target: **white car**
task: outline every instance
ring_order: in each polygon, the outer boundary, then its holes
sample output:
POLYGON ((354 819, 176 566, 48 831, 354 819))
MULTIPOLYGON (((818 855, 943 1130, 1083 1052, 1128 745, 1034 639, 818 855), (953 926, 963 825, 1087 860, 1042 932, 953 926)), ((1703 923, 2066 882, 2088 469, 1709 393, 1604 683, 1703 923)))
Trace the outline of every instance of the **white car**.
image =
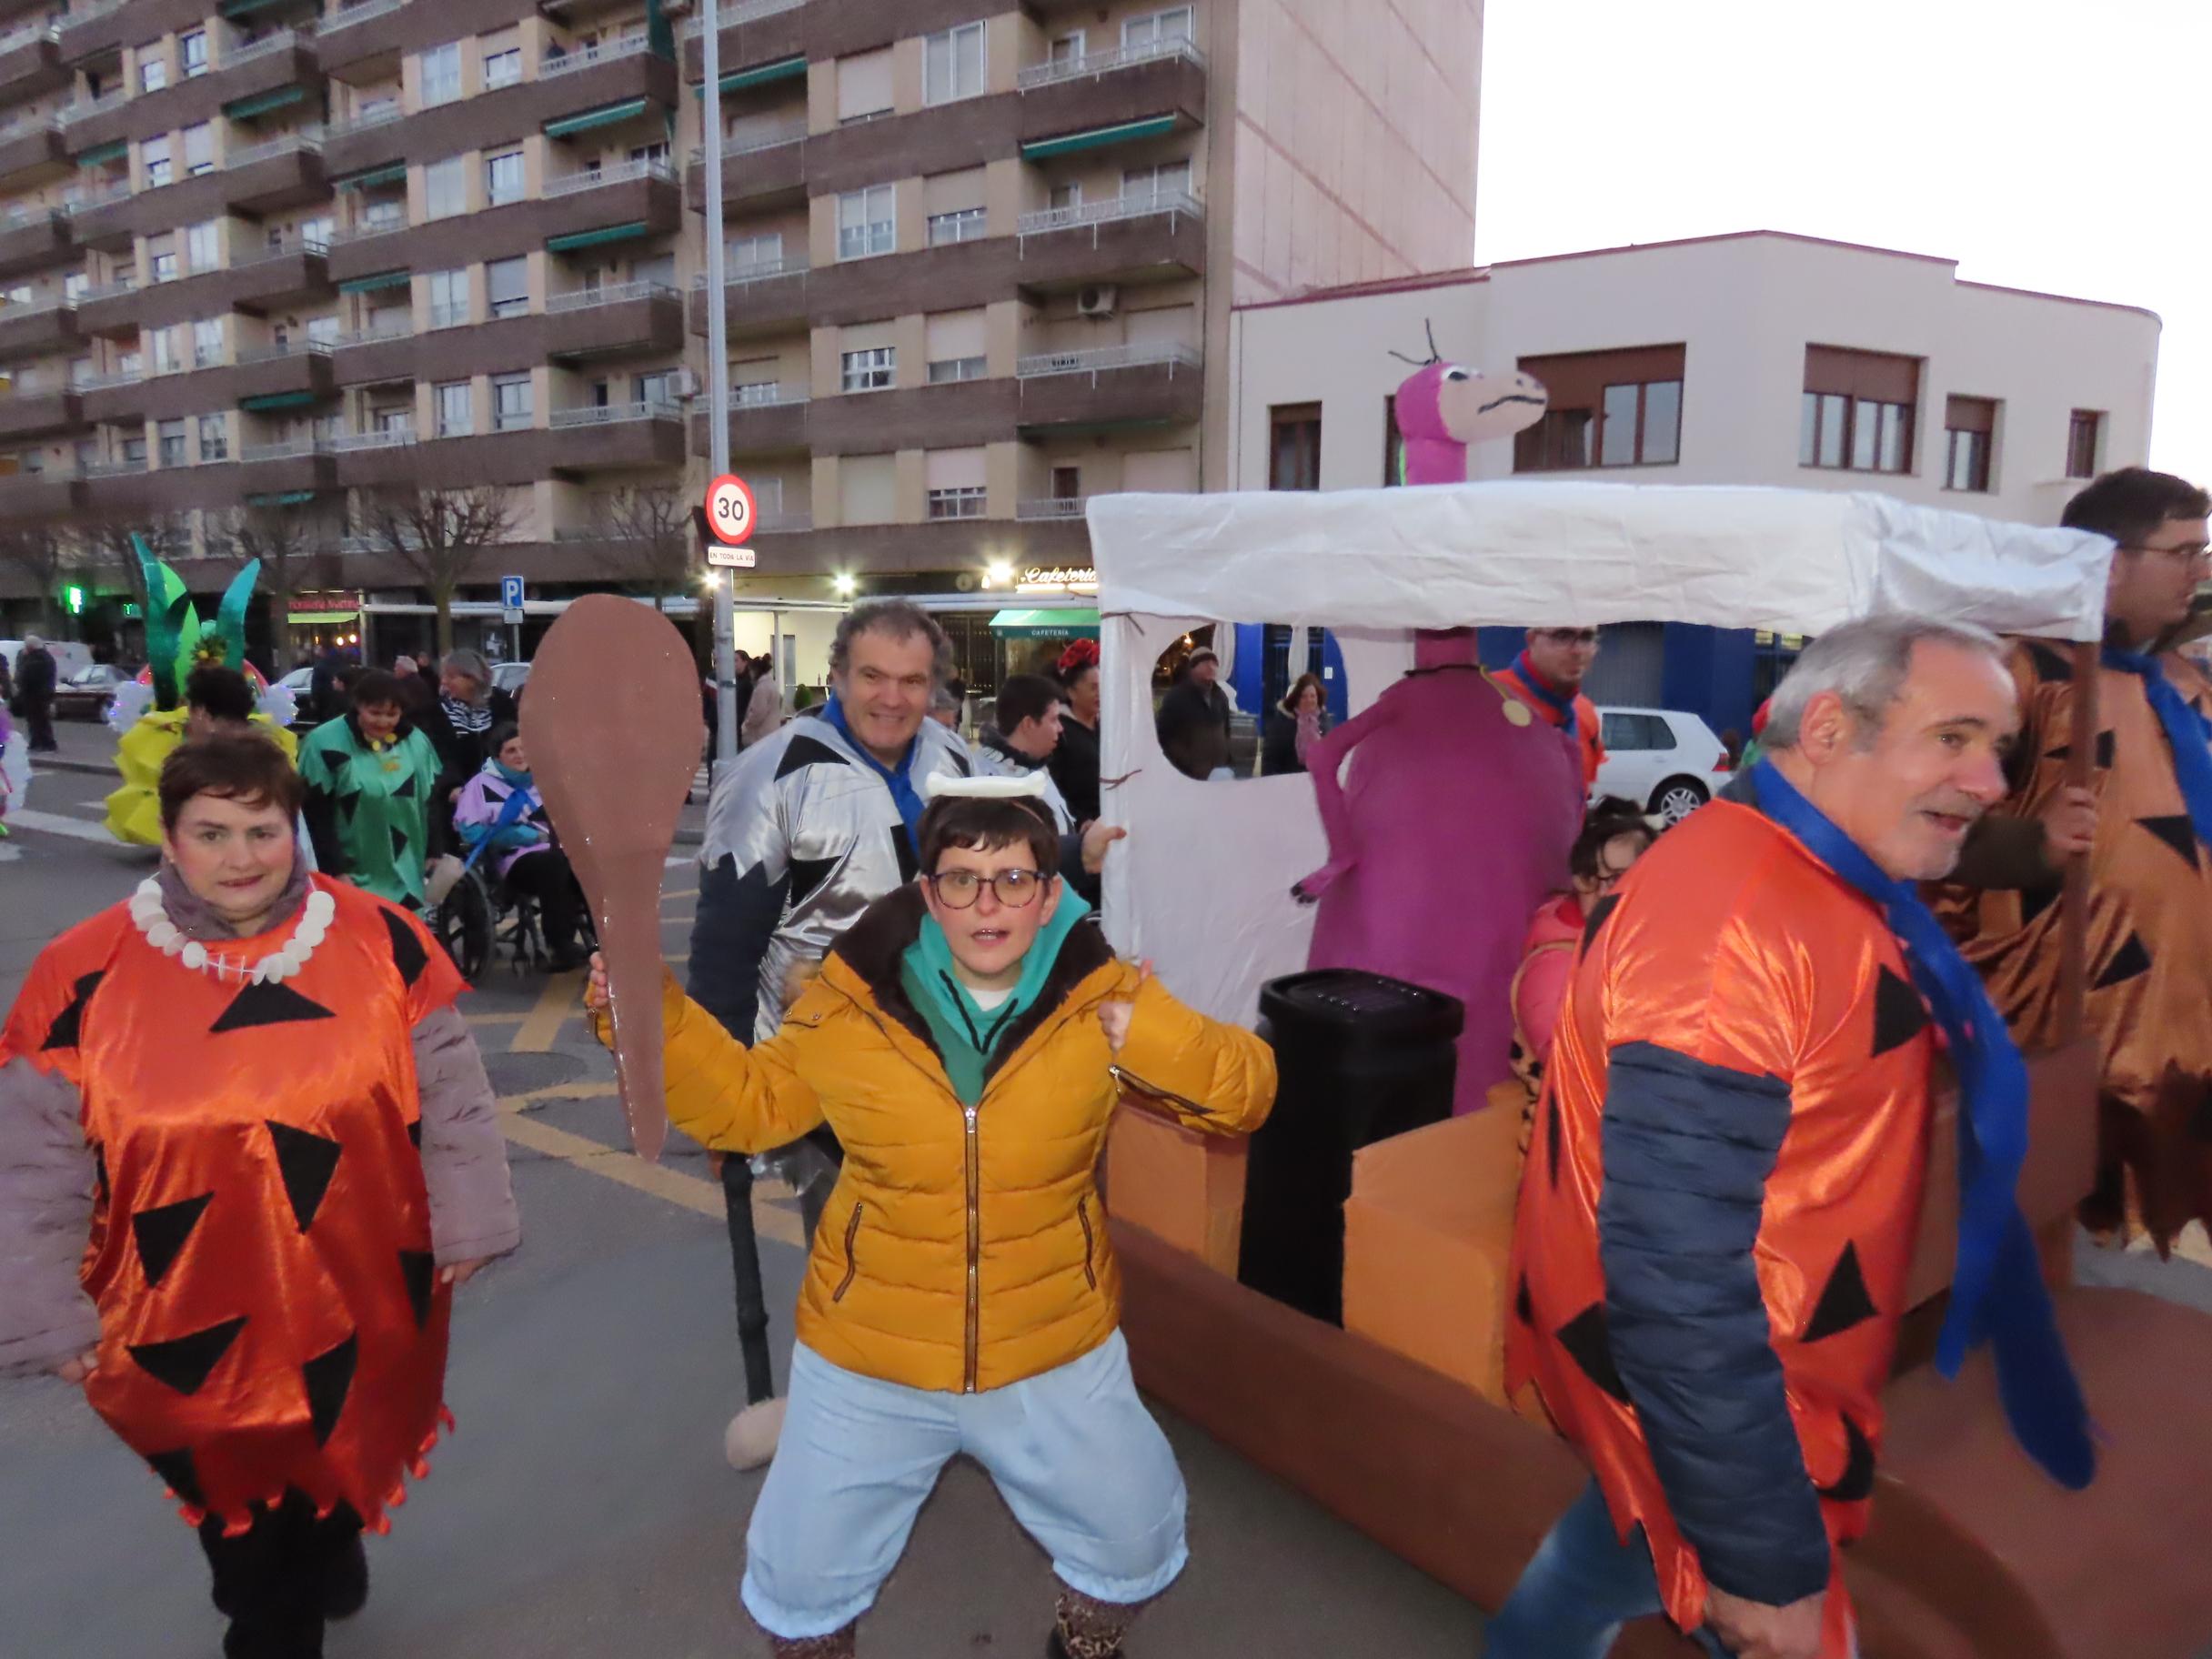
POLYGON ((1630 799, 1671 826, 1680 821, 1727 784, 1733 774, 1724 746, 1700 717, 1684 711, 1607 707, 1600 709, 1601 735, 1607 754, 1592 792, 1593 799, 1612 795, 1630 799))

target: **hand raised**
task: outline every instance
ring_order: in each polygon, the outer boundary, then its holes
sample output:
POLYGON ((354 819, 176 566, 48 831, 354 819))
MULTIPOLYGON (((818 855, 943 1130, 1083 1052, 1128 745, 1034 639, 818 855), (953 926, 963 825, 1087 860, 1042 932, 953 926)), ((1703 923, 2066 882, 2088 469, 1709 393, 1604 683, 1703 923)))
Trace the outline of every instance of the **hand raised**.
POLYGON ((588 980, 586 987, 585 1004, 588 1010, 598 1010, 607 1007, 609 994, 606 966, 602 953, 594 950, 590 958, 588 980))
MULTIPOLYGON (((1111 1050, 1117 1056, 1126 1042, 1134 1009, 1133 1000, 1112 1000, 1101 1003, 1099 1010, 1100 1021, 1111 1050)), ((1137 990, 1141 990, 1141 987, 1151 972, 1151 963, 1148 960, 1139 966, 1137 990)))

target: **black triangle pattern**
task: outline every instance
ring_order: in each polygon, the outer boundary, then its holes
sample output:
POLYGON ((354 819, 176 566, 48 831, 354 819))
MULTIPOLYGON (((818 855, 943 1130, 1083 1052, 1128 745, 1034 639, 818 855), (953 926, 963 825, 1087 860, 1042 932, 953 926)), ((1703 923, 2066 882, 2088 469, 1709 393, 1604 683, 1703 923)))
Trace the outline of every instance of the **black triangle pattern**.
POLYGON ((817 764, 845 766, 851 764, 838 750, 812 737, 803 735, 793 738, 779 762, 775 779, 779 779, 794 772, 817 764))
POLYGON ((1842 1417, 1847 1442, 1846 1467, 1835 1483, 1815 1489, 1823 1499, 1836 1503, 1856 1503, 1867 1499, 1873 1492, 1875 1471, 1875 1454, 1870 1440, 1846 1413, 1842 1417))
POLYGON ((2018 899, 2022 928, 2032 922, 2059 899, 2063 891, 2062 884, 2050 883, 2020 890, 2018 899))
POLYGON ((130 1345, 128 1351, 134 1361, 147 1373, 183 1395, 195 1394, 234 1342, 247 1320, 243 1315, 183 1336, 163 1342, 130 1345))
POLYGON ((1631 1399, 1611 1353, 1604 1302, 1593 1303, 1556 1332, 1558 1342, 1588 1379, 1604 1393, 1625 1404, 1631 1399))
POLYGON ((402 782, 394 788, 392 793, 395 799, 414 799, 417 794, 417 779, 411 772, 402 782))
POLYGON ((351 1334, 339 1344, 324 1353, 307 1361, 302 1369, 317 1444, 327 1443, 349 1395, 357 1362, 357 1334, 351 1334))
POLYGON ((2028 649, 2038 680, 2045 683, 2070 681, 2073 677, 2073 664, 2066 656, 2046 645, 2030 640, 2028 649))
POLYGON ((77 1048, 81 1041, 83 1018, 91 995, 104 978, 105 970, 83 975, 75 980, 72 1000, 52 1023, 42 1044, 42 1051, 77 1048))
POLYGON ((1820 1295, 1800 1340, 1809 1343, 1842 1333, 1876 1316, 1877 1311, 1865 1280, 1855 1242, 1847 1242, 1820 1295))
POLYGON ((337 801, 337 809, 346 826, 350 827, 355 816, 361 798, 357 790, 338 796, 337 801))
POLYGON ((210 1030, 212 1035, 252 1028, 335 1018, 334 1011, 280 982, 265 982, 246 985, 210 1030))
POLYGON ((1930 1024, 1930 1017, 1917 990, 1885 966, 1880 970, 1874 999, 1874 1030, 1871 1056, 1877 1058, 1908 1043, 1930 1024))
POLYGON ((338 1141, 272 1121, 264 1121, 270 1133, 283 1181, 300 1232, 304 1233, 311 1227, 344 1150, 338 1141))
POLYGON ((1516 1294, 1514 1305, 1516 1315, 1523 1324, 1533 1326, 1534 1321, 1532 1297, 1526 1276, 1523 1275, 1520 1280, 1516 1294))
POLYGON ((1586 919, 1577 956, 1578 960, 1586 954, 1594 939, 1619 904, 1619 894, 1607 894, 1592 906, 1586 919))
POLYGON ((2093 990, 2103 990, 2119 985, 2148 972, 2151 967, 2151 960, 2138 935, 2131 932, 2094 982, 2093 990))
POLYGON ((426 1327, 430 1317, 435 1273, 435 1258, 431 1252, 403 1250, 398 1252, 400 1266, 407 1292, 418 1329, 426 1327))
POLYGON ((147 1285, 157 1286, 184 1248, 214 1195, 210 1192, 189 1199, 137 1212, 132 1218, 133 1235, 147 1285))
POLYGON ((2199 846, 2192 818, 2183 815, 2137 819, 2138 826, 2157 838, 2187 861, 2193 870, 2201 870, 2199 846))
POLYGON ((205 1508, 205 1494, 197 1481, 196 1466, 189 1449, 146 1455, 146 1461, 168 1489, 182 1502, 196 1508, 205 1508))
POLYGON ((1556 1098, 1547 1095, 1544 1131, 1546 1142, 1547 1177, 1550 1187, 1555 1191, 1560 1180, 1562 1117, 1556 1098))
POLYGON ((421 1150, 423 1131, 422 1122, 419 1117, 407 1125, 407 1134, 412 1145, 418 1153, 421 1150))
POLYGON ((403 860, 407 853, 408 843, 407 839, 401 828, 397 826, 392 826, 389 831, 394 860, 403 860))
POLYGON ((394 961, 407 985, 412 988, 427 966, 429 959, 418 935, 403 917, 389 909, 380 909, 380 914, 390 940, 394 961))
POLYGON ((819 860, 789 860, 789 903, 794 909, 807 900, 828 880, 843 861, 839 858, 819 860))
POLYGON ((958 772, 963 776, 972 775, 972 768, 969 756, 955 749, 947 757, 958 772))
POLYGON ((902 883, 912 882, 920 872, 919 859, 912 838, 902 819, 892 824, 890 832, 902 883))

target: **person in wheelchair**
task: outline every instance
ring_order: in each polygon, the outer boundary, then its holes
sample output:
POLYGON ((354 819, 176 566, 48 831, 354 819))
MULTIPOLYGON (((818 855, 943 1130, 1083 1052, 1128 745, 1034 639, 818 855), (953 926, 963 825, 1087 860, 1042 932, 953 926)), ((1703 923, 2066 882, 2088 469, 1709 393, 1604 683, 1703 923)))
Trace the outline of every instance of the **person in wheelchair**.
POLYGON ((550 972, 569 971, 584 965, 578 941, 585 903, 569 861, 558 845, 541 798, 535 789, 525 747, 516 724, 505 721, 492 729, 488 745, 491 757, 462 789, 455 809, 455 822, 463 845, 485 862, 509 890, 538 900, 550 972))

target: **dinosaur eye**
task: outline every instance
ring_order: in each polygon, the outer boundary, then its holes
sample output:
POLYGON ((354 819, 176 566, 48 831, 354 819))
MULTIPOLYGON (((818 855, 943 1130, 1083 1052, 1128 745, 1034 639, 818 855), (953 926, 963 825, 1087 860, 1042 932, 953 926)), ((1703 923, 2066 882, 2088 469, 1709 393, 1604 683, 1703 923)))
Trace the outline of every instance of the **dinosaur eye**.
POLYGON ((1447 370, 1443 377, 1446 381, 1463 382, 1471 378, 1470 374, 1464 368, 1454 367, 1447 370))

